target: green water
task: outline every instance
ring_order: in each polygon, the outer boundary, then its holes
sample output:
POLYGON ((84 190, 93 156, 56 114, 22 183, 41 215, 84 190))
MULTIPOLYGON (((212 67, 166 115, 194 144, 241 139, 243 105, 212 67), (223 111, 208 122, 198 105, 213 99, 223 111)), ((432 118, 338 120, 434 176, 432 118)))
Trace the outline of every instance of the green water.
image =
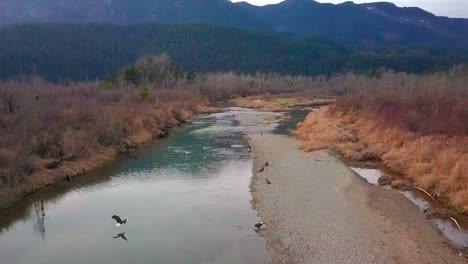
POLYGON ((249 186, 252 173, 252 160, 241 132, 247 130, 236 123, 233 116, 240 114, 256 114, 238 108, 236 111, 197 118, 192 125, 180 129, 167 139, 141 152, 138 159, 120 161, 92 174, 79 178, 71 183, 63 183, 32 195, 8 210, 0 211, 0 264, 17 264, 42 263, 46 264, 123 263, 267 263, 267 255, 264 239, 253 231, 252 225, 258 221, 255 211, 251 208, 249 186), (114 213, 128 219, 127 224, 117 227, 111 217, 114 213))

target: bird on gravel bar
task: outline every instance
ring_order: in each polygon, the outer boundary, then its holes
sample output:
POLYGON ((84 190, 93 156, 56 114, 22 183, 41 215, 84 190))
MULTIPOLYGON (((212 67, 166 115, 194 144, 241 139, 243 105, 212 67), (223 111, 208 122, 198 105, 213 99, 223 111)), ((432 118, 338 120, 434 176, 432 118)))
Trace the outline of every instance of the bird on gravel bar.
POLYGON ((259 172, 263 172, 265 167, 262 167, 262 168, 257 171, 259 172))
POLYGON ((266 182, 267 184, 271 184, 270 180, 267 178, 266 177, 266 182))
POLYGON ((264 166, 266 167, 269 166, 269 162, 267 161, 264 166))
POLYGON ((263 226, 263 222, 261 220, 260 222, 254 225, 254 226, 257 230, 261 228, 263 226))

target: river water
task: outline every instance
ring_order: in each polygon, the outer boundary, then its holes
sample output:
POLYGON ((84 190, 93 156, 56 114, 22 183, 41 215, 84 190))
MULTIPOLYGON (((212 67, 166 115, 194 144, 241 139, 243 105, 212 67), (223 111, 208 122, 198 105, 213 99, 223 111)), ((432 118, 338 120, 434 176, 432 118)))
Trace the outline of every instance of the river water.
POLYGON ((246 130, 271 130, 275 128, 275 123, 252 127, 242 127, 235 121, 235 115, 257 115, 258 112, 232 108, 230 112, 199 117, 191 124, 177 130, 168 138, 142 151, 137 159, 122 160, 88 175, 81 177, 70 183, 63 183, 31 195, 8 210, 0 211, 0 264, 17 264, 42 263, 46 264, 121 263, 267 263, 267 256, 264 239, 255 233, 252 225, 259 220, 255 211, 251 208, 249 186, 252 175, 252 158, 241 133, 246 130), (111 216, 115 214, 128 219, 127 224, 117 227, 111 216))

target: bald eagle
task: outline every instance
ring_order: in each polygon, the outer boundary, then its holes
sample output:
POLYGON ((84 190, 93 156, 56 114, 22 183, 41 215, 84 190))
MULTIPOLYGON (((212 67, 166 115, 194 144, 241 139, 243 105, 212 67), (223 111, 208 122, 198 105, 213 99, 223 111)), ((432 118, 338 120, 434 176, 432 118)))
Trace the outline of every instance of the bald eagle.
POLYGON ((116 226, 120 226, 122 224, 126 224, 127 220, 128 219, 123 220, 118 216, 117 215, 113 215, 112 218, 117 222, 116 226))
POLYGON ((263 225, 263 223, 261 220, 260 222, 254 225, 254 226, 256 229, 260 229, 263 225))

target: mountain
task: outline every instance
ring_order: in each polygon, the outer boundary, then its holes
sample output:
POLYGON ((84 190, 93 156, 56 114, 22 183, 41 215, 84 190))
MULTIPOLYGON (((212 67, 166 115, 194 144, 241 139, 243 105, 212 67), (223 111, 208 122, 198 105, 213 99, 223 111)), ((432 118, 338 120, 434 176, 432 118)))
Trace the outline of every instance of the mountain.
POLYGON ((287 0, 277 4, 260 7, 243 2, 238 4, 252 14, 263 19, 275 30, 298 36, 318 36, 330 38, 352 46, 402 46, 410 46, 453 47, 464 48, 468 47, 468 19, 454 19, 436 16, 419 8, 401 8, 391 3, 384 2, 367 4, 355 4, 351 1, 336 5, 316 2, 311 0, 287 0))
POLYGON ((272 32, 264 32, 197 24, 187 24, 175 25, 148 23, 125 25, 93 24, 63 24, 35 23, 0 27, 0 79, 10 79, 19 76, 31 76, 33 71, 39 76, 51 81, 78 80, 93 80, 102 78, 126 65, 134 63, 139 57, 150 54, 168 53, 174 61, 188 71, 193 70, 200 72, 220 72, 232 71, 240 73, 270 72, 297 75, 328 75, 341 72, 351 72, 366 73, 382 67, 396 71, 419 73, 446 69, 455 64, 468 61, 468 54, 452 53, 420 48, 348 49, 341 45, 329 40, 315 38, 299 39, 272 32))
POLYGON ((269 29, 268 25, 255 16, 251 15, 238 5, 226 0, 33 0, 1 0, 0 5, 0 24, 11 24, 37 22, 69 22, 78 23, 87 22, 121 24, 144 22, 185 23, 202 23, 229 26, 269 29))
POLYGON ((251 5, 245 2, 233 3, 227 0, 66 0, 0 0, 0 25, 36 22, 65 22, 80 23, 85 22, 119 24, 126 24, 144 22, 173 23, 200 23, 278 32, 296 37, 321 37, 330 38, 347 46, 366 46, 370 47, 393 46, 416 46, 466 49, 468 45, 468 19, 439 17, 419 8, 402 8, 390 3, 383 2, 364 4, 356 4, 352 2, 346 2, 338 5, 316 2, 312 0, 286 0, 280 3, 260 7, 251 5))

